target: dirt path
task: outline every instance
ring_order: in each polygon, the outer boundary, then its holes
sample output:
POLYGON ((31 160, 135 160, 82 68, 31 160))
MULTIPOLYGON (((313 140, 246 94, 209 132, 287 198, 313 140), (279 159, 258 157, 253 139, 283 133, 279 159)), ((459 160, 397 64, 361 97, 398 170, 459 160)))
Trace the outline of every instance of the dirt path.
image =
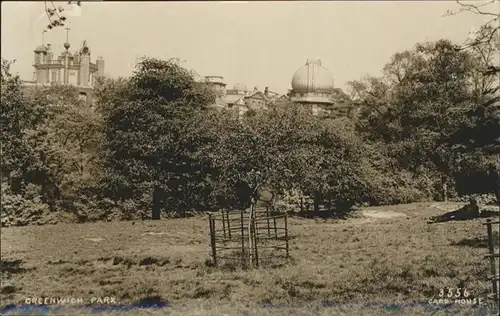
POLYGON ((398 218, 403 217, 407 217, 407 215, 403 213, 392 211, 371 210, 364 210, 360 212, 362 216, 372 218, 379 219, 398 218))
MULTIPOLYGON (((382 207, 368 208, 360 210, 358 214, 365 220, 355 219, 361 223, 370 222, 380 219, 408 218, 413 217, 425 217, 437 215, 456 210, 462 207, 466 203, 454 202, 435 202, 433 203, 420 203, 408 204, 406 209, 393 211, 386 210, 382 207)), ((480 211, 499 211, 498 206, 486 205, 479 205, 480 211)))

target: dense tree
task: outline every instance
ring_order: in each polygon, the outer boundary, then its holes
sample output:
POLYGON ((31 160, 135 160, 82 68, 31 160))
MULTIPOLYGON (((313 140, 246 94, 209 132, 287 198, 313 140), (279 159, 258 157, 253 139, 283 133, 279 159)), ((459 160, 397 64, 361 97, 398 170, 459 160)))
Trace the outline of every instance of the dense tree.
POLYGON ((101 134, 99 117, 88 107, 78 99, 77 90, 73 87, 62 86, 40 87, 23 87, 18 77, 10 74, 9 67, 10 63, 3 61, 2 72, 1 116, 2 136, 2 192, 10 196, 7 200, 19 206, 5 205, 21 222, 36 212, 49 209, 53 212, 63 210, 74 210, 75 202, 81 198, 83 187, 90 185, 93 180, 96 169, 95 157, 97 156, 99 139, 101 134))
POLYGON ((371 191, 371 186, 368 176, 372 167, 369 162, 365 145, 357 134, 351 120, 344 118, 339 118, 334 120, 328 119, 320 122, 315 129, 308 132, 312 134, 312 141, 309 147, 309 159, 305 161, 307 168, 303 168, 304 174, 299 180, 301 190, 313 198, 315 210, 318 210, 320 204, 326 203, 328 208, 334 207, 338 211, 345 211, 355 204, 367 201, 371 191))
MULTIPOLYGON (((400 166, 414 173, 426 174, 442 185, 452 184, 457 172, 462 172, 464 167, 461 163, 465 156, 470 158, 479 147, 483 150, 497 143, 500 130, 495 114, 495 91, 492 78, 484 72, 491 60, 494 48, 488 45, 484 47, 476 46, 476 51, 472 53, 464 50, 448 41, 442 40, 437 42, 419 44, 413 50, 395 54, 384 68, 384 77, 349 83, 354 96, 364 101, 366 109, 358 123, 358 129, 372 142, 381 141, 388 146, 388 151, 391 156, 397 158, 400 166)), ((491 164, 480 168, 491 169, 491 164)))
POLYGON ((471 87, 475 101, 478 106, 476 110, 470 114, 479 122, 472 128, 464 129, 465 132, 471 134, 471 139, 467 147, 469 150, 491 153, 500 153, 500 134, 499 130, 500 104, 500 66, 498 58, 500 51, 500 14, 495 8, 496 1, 487 1, 479 3, 466 3, 457 0, 458 10, 448 12, 448 15, 465 14, 473 14, 490 18, 478 30, 471 35, 459 49, 467 51, 473 56, 473 64, 475 71, 471 79, 471 87))
POLYGON ((204 203, 202 194, 204 181, 203 166, 193 159, 196 149, 192 142, 192 135, 196 130, 189 123, 195 113, 201 110, 215 100, 214 92, 194 81, 193 74, 181 67, 177 60, 164 61, 145 57, 138 63, 133 76, 126 81, 116 84, 111 83, 104 94, 110 94, 98 101, 98 108, 102 109, 105 132, 104 139, 106 176, 104 180, 107 184, 107 195, 115 199, 122 200, 132 199, 139 202, 138 207, 145 210, 152 204, 152 218, 158 219, 162 209, 172 212, 185 212, 204 203))
POLYGON ((481 192, 488 191, 494 186, 498 201, 500 201, 500 88, 500 65, 498 61, 500 46, 500 15, 495 0, 476 3, 467 3, 457 0, 458 10, 449 11, 447 15, 466 14, 473 14, 482 16, 488 19, 459 49, 471 52, 474 57, 476 72, 472 79, 472 87, 477 108, 469 113, 473 123, 463 126, 456 136, 462 139, 458 148, 463 163, 456 173, 459 181, 458 186, 465 192, 475 190, 481 192), (482 185, 471 186, 471 178, 476 179, 475 183, 482 185))
POLYGON ((31 140, 38 135, 44 134, 39 129, 53 112, 49 109, 45 98, 34 97, 29 97, 24 93, 19 76, 10 74, 10 68, 11 62, 2 59, 1 90, 1 105, 2 109, 1 113, 2 173, 2 178, 9 182, 14 192, 20 193, 28 183, 33 182, 40 185, 47 182, 49 178, 47 167, 40 158, 40 152, 45 152, 34 148, 31 140))
POLYGON ((266 111, 257 111, 252 115, 241 118, 230 112, 215 113, 210 119, 212 142, 207 142, 204 152, 208 153, 217 173, 215 180, 217 186, 220 206, 245 208, 256 202, 261 191, 267 189, 275 195, 281 195, 298 190, 315 201, 316 208, 326 202, 340 210, 344 210, 358 202, 367 201, 371 188, 366 176, 372 166, 368 163, 362 140, 358 137, 351 121, 346 119, 330 120, 315 116, 308 110, 291 105, 290 106, 266 111))
POLYGON ((312 147, 312 127, 318 122, 307 111, 303 111, 297 108, 281 109, 266 111, 256 111, 251 115, 247 115, 240 119, 236 113, 226 112, 214 113, 211 139, 216 140, 206 144, 205 152, 209 153, 211 162, 217 172, 215 181, 219 190, 218 195, 226 199, 220 202, 226 206, 247 207, 258 199, 260 192, 264 189, 268 189, 275 194, 279 194, 286 190, 296 189, 299 178, 315 153, 312 147))
POLYGON ((476 106, 468 115, 472 124, 464 125, 461 129, 461 133, 457 133, 457 137, 464 148, 470 151, 476 151, 480 150, 484 153, 500 153, 500 146, 500 78, 497 74, 494 65, 498 63, 498 58, 500 46, 500 40, 498 37, 486 42, 482 42, 477 39, 485 36, 483 32, 489 33, 489 28, 485 28, 469 40, 476 43, 467 50, 471 57, 471 71, 469 84, 470 84, 471 101, 476 106), (463 140, 467 137, 467 141, 463 140))
POLYGON ((29 158, 24 155, 25 151, 25 145, 22 140, 22 134, 24 129, 28 124, 26 118, 29 116, 30 110, 26 105, 21 89, 21 84, 19 76, 13 76, 10 72, 10 67, 12 63, 2 58, 1 71, 1 100, 0 104, 2 108, 0 119, 0 125, 1 131, 0 136, 2 147, 1 157, 2 173, 2 179, 6 179, 17 182, 21 180, 22 174, 21 169, 29 158))

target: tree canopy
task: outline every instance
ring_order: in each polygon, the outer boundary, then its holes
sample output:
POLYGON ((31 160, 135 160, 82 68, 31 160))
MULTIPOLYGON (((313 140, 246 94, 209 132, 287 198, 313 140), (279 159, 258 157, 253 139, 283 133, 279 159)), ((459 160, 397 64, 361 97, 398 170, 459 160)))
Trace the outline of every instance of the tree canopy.
POLYGON ((467 47, 444 40, 416 44, 414 48, 393 54, 379 77, 369 76, 349 82, 346 93, 339 89, 334 92, 339 99, 362 106, 359 117, 317 117, 307 109, 292 103, 275 108, 252 110, 241 116, 235 109, 215 109, 216 92, 208 85, 195 80, 195 73, 184 68, 177 59, 164 60, 145 57, 139 60, 132 75, 126 78, 97 78, 94 88, 95 105, 88 106, 79 100, 75 87, 55 85, 28 90, 10 70, 11 63, 2 59, 1 90, 2 196, 2 208, 7 210, 8 222, 20 224, 49 217, 58 212, 73 213, 79 221, 119 218, 160 218, 162 214, 179 215, 222 208, 245 208, 256 201, 264 190, 279 198, 297 194, 313 201, 316 209, 322 204, 341 213, 356 204, 367 203, 373 205, 411 202, 469 194, 494 192, 498 186, 500 129, 498 74, 495 64, 498 53, 498 39, 488 37, 494 29, 485 25, 467 47))

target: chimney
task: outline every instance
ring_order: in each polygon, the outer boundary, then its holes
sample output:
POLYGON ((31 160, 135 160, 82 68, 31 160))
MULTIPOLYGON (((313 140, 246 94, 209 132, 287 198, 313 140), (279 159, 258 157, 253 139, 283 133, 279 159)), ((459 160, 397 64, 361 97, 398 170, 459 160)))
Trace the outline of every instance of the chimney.
POLYGON ((268 87, 265 87, 264 94, 267 98, 269 94, 269 90, 268 87))
POLYGON ((96 61, 97 71, 97 75, 100 76, 104 76, 104 60, 102 56, 99 56, 96 61))

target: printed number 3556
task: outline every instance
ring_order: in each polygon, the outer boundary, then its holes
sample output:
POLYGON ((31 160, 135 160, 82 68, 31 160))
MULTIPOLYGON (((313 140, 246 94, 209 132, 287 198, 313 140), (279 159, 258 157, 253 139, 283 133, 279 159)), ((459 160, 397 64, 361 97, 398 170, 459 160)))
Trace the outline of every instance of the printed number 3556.
MULTIPOLYGON (((446 296, 449 298, 455 297, 456 298, 461 297, 461 296, 465 298, 469 296, 469 293, 466 288, 461 288, 451 289, 451 288, 446 292, 446 296)), ((441 288, 439 293, 439 297, 444 297, 445 295, 445 289, 441 288)))

